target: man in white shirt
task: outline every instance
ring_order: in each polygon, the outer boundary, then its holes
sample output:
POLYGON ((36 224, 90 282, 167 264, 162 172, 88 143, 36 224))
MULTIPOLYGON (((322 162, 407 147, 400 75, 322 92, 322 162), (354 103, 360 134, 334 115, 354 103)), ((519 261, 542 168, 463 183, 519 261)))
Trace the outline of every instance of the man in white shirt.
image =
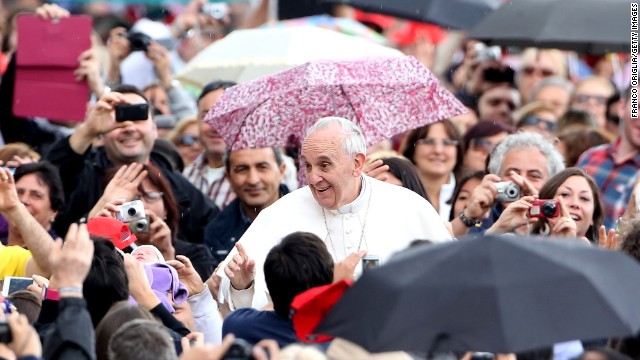
POLYGON ((223 270, 219 271, 222 281, 219 297, 221 303, 226 298, 231 308, 248 307, 261 308, 269 303, 262 269, 267 252, 287 235, 296 231, 311 232, 322 238, 336 263, 350 264, 350 269, 360 271, 356 265, 365 254, 378 256, 382 264, 394 253, 407 247, 412 240, 423 239, 439 242, 452 239, 435 209, 423 198, 407 189, 373 179, 363 174, 366 154, 366 144, 363 134, 356 124, 342 118, 331 117, 322 119, 309 129, 301 150, 301 162, 309 185, 286 195, 261 212, 240 240, 238 249, 231 252, 223 264, 223 270))

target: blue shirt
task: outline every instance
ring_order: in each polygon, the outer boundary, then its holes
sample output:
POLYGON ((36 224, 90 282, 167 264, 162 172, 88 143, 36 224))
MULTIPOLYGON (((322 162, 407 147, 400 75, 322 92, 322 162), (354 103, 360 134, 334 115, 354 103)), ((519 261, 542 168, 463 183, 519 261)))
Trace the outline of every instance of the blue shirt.
POLYGON ((230 333, 234 334, 236 338, 241 338, 254 345, 264 339, 271 339, 277 341, 280 348, 293 343, 299 342, 295 334, 292 321, 279 315, 274 311, 261 311, 251 308, 241 308, 230 313, 225 319, 223 323, 222 332, 223 337, 230 333))

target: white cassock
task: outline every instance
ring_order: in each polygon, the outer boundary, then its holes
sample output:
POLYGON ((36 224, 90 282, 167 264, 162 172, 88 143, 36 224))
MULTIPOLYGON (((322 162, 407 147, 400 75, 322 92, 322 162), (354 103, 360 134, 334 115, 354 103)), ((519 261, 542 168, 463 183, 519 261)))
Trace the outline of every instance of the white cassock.
MULTIPOLYGON (((230 286, 230 282, 224 271, 225 264, 238 252, 235 248, 228 256, 218 272, 222 279, 219 295, 221 303, 226 297, 232 309, 249 306, 259 309, 268 304, 267 290, 264 278, 263 267, 268 252, 286 236, 297 231, 311 232, 323 239, 335 262, 342 261, 347 255, 366 249, 368 255, 377 255, 383 264, 393 253, 407 248, 413 240, 421 239, 436 242, 451 240, 451 236, 440 217, 430 203, 412 191, 400 186, 389 184, 363 175, 361 192, 356 200, 335 210, 325 210, 314 199, 309 186, 301 188, 283 197, 261 212, 238 242, 243 245, 248 257, 256 261, 256 274, 254 286, 247 290, 237 291, 230 286)), ((356 272, 362 267, 358 266, 356 272)))

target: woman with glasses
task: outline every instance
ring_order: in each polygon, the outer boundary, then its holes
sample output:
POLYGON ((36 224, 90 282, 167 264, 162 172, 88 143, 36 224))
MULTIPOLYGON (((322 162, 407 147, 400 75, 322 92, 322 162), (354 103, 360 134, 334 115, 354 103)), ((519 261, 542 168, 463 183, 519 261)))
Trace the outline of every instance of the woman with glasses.
POLYGON ((177 123, 173 130, 169 135, 169 140, 177 147, 185 167, 193 163, 198 156, 202 153, 203 149, 199 140, 198 122, 197 118, 185 118, 177 123))
POLYGON ((406 142, 407 146, 403 153, 405 157, 415 164, 419 171, 420 179, 432 204, 443 220, 448 221, 451 205, 447 203, 453 193, 456 183, 456 177, 462 165, 463 152, 461 135, 456 127, 450 120, 446 120, 432 124, 413 130, 408 134, 406 142))
POLYGON ((143 203, 148 227, 137 228, 131 222, 129 226, 137 238, 136 245, 154 245, 162 254, 165 260, 174 260, 176 255, 187 256, 204 282, 213 272, 213 259, 206 246, 199 243, 203 239, 179 239, 178 234, 178 228, 180 216, 178 205, 168 182, 157 168, 151 165, 143 165, 135 163, 123 167, 117 171, 105 189, 104 194, 88 215, 89 219, 95 216, 106 216, 115 217, 119 210, 119 206, 126 202, 139 200, 143 203))
POLYGON ((557 118, 555 115, 553 107, 545 103, 539 102, 531 102, 520 109, 515 116, 517 129, 520 131, 536 132, 551 140, 555 139, 557 128, 557 118))
POLYGON ((463 163, 465 171, 475 172, 485 170, 488 157, 497 144, 513 132, 512 128, 501 123, 490 121, 482 121, 470 128, 464 136, 463 143, 463 147, 465 151, 463 159, 463 163))

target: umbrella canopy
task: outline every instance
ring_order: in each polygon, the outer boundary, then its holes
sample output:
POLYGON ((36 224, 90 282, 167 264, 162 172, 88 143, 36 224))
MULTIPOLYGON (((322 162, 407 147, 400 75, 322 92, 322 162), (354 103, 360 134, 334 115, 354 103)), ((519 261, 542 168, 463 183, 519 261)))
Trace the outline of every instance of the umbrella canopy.
POLYGON ((387 0, 324 0, 327 2, 331 2, 344 4, 373 13, 384 14, 417 21, 431 23, 449 28, 467 30, 472 27, 494 10, 498 8, 504 2, 500 0, 395 0, 391 1, 387 0))
POLYGON ((361 23, 355 20, 348 18, 333 17, 328 15, 316 15, 314 16, 304 17, 277 22, 273 24, 266 24, 262 27, 268 28, 270 27, 283 28, 288 27, 311 26, 323 28, 336 31, 348 35, 355 36, 366 39, 382 45, 388 44, 386 38, 380 34, 361 23))
POLYGON ((322 117, 337 116, 346 118, 359 124, 369 144, 375 144, 396 134, 466 112, 466 108, 446 89, 440 85, 435 76, 414 57, 375 58, 347 61, 319 61, 310 63, 247 83, 238 85, 227 89, 205 118, 219 132, 232 150, 246 148, 280 146, 296 142, 298 146, 309 128, 322 117))
POLYGON ((372 352, 379 352, 399 350, 421 352, 460 351, 487 351, 497 353, 523 352, 549 346, 555 343, 578 339, 588 340, 636 334, 640 328, 640 263, 621 253, 589 247, 577 240, 532 238, 504 236, 468 240, 407 250, 379 268, 366 272, 338 302, 315 332, 341 337, 354 342, 372 352))
POLYGON ((400 51, 377 44, 368 40, 317 27, 307 26, 300 27, 268 28, 237 30, 220 40, 215 42, 202 51, 188 63, 183 71, 177 75, 177 79, 189 85, 201 87, 214 80, 226 80, 240 83, 248 81, 315 60, 328 59, 342 60, 374 56, 402 56, 400 51))
POLYGON ((469 32, 469 36, 492 45, 552 48, 571 50, 586 54, 600 54, 614 52, 630 52, 629 16, 630 2, 626 0, 535 0, 515 0, 508 5, 503 6, 489 15, 469 32))

